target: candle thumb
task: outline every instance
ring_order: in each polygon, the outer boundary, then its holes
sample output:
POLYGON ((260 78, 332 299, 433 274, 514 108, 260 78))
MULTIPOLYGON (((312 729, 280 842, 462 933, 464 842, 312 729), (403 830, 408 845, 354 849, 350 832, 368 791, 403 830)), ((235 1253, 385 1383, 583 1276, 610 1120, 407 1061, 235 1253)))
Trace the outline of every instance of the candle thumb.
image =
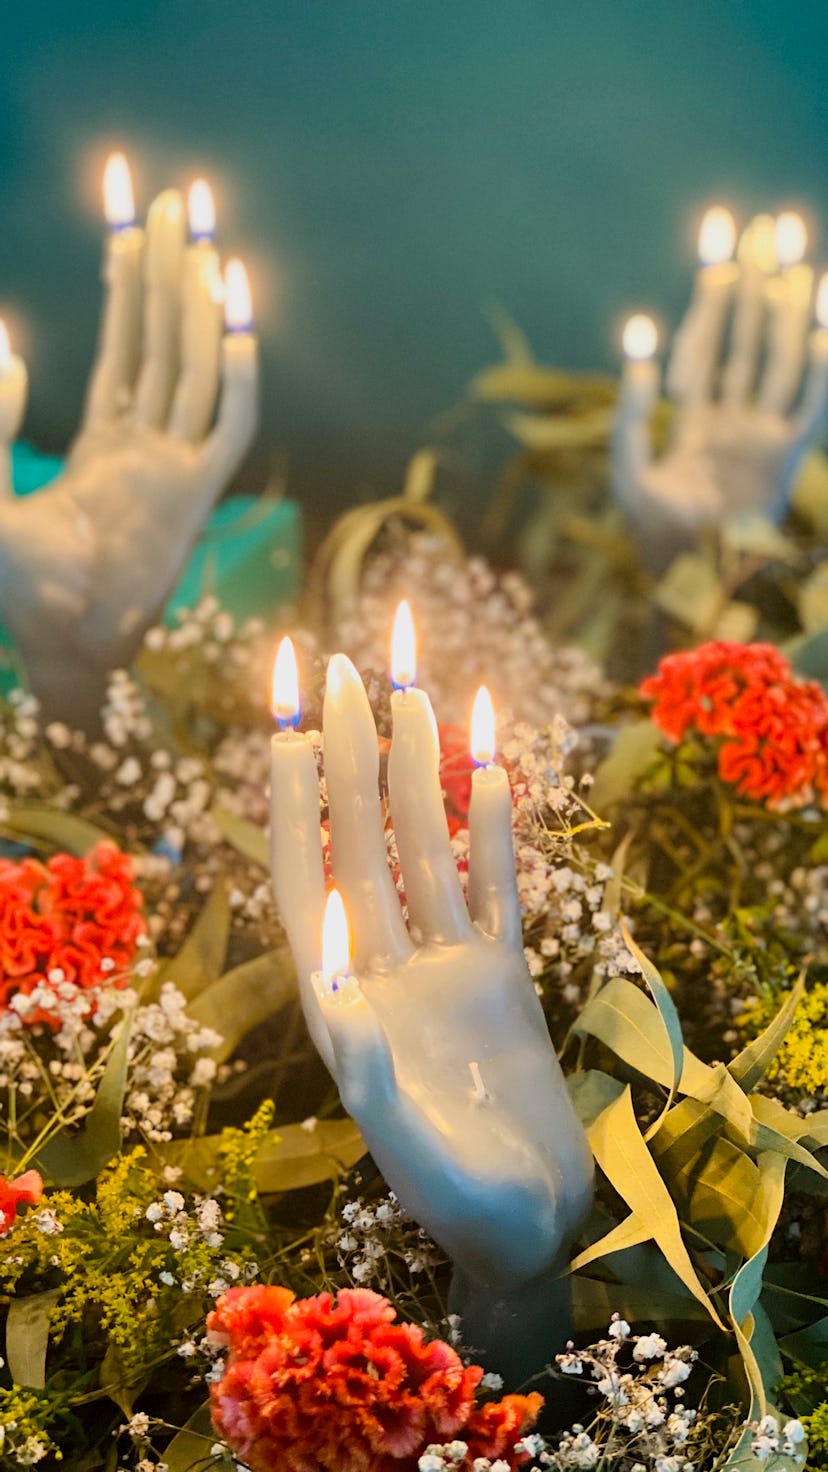
POLYGON ((344 1107, 358 1123, 363 1116, 385 1110, 397 1103, 398 1089, 393 1060, 385 1031, 355 978, 349 976, 338 983, 337 990, 328 981, 317 987, 320 1008, 328 1028, 334 1055, 334 1074, 344 1107))

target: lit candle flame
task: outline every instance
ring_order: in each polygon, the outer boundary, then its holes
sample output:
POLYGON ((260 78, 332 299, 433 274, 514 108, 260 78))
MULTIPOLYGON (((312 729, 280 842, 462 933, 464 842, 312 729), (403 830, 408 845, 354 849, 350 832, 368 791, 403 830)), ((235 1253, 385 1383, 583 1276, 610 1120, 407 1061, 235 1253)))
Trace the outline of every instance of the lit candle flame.
POLYGON ((4 374, 10 367, 12 355, 9 333, 4 321, 0 318, 0 375, 4 374))
POLYGON ((206 180, 199 178, 192 183, 188 192, 188 214, 190 235, 195 240, 210 239, 214 236, 216 223, 215 206, 212 191, 206 180))
POLYGON ((707 210, 702 220, 699 233, 698 246, 699 257, 704 265, 718 265, 727 262, 732 256, 736 238, 736 228, 732 214, 724 206, 713 206, 707 210))
POLYGON ((117 230, 134 224, 135 212, 132 182, 128 161, 123 153, 115 152, 109 155, 105 166, 103 180, 104 210, 106 220, 110 227, 117 230))
POLYGON ((250 331, 252 324, 252 303, 249 282, 246 270, 242 262, 234 258, 227 263, 224 275, 225 309, 225 325, 228 332, 242 333, 250 331))
POLYGON ((624 327, 622 340, 623 350, 627 357, 638 360, 643 360, 654 356, 658 342, 658 333, 654 320, 646 314, 635 314, 628 319, 624 327))
POLYGON ((817 291, 816 300, 816 318, 818 323, 821 328, 828 328, 828 271, 821 276, 817 291))
POLYGON ((391 642, 391 680, 396 689, 405 689, 414 685, 416 676, 416 637, 411 607, 407 600, 402 600, 398 605, 394 621, 391 642))
POLYGON ((479 766, 488 766, 494 761, 495 751, 495 714, 491 696, 487 686, 482 686, 478 689, 473 705, 471 719, 471 733, 470 746, 472 759, 479 766))
POLYGON ((298 725, 300 717, 300 703, 297 661, 292 640, 286 636, 281 641, 274 664, 272 682, 272 711, 281 729, 294 728, 298 725))
POLYGON ((350 964, 350 939, 348 921, 342 897, 337 888, 332 888, 328 895, 324 912, 322 930, 322 973, 329 981, 347 972, 350 964))
POLYGON ((780 267, 789 267, 798 263, 804 256, 807 245, 807 230, 802 218, 797 212, 787 211, 778 216, 775 223, 775 243, 777 259, 780 267))

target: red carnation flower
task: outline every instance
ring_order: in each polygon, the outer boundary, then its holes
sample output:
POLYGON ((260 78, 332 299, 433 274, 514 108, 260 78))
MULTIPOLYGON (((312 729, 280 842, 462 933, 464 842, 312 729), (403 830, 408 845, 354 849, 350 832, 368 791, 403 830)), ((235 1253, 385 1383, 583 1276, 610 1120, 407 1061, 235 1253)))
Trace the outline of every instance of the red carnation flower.
MULTIPOLYGON (((14 993, 30 993, 57 968, 67 981, 82 989, 98 988, 103 979, 100 963, 107 957, 115 985, 124 985, 140 937, 145 933, 141 892, 133 885, 131 861, 113 844, 101 843, 82 859, 60 852, 44 864, 30 857, 20 862, 0 859, 0 1012, 5 1011, 14 993)), ((25 1022, 52 1021, 41 1009, 25 1015, 25 1022)))
POLYGON ((462 1436, 469 1444, 468 1460, 458 1465, 458 1472, 468 1472, 474 1457, 502 1457, 512 1469, 526 1459, 514 1452, 514 1442, 534 1424, 543 1401, 539 1395, 505 1397, 499 1402, 477 1408, 474 1396, 484 1372, 480 1366, 464 1366, 452 1347, 440 1340, 426 1341, 420 1328, 396 1321, 396 1309, 382 1296, 365 1289, 342 1290, 335 1299, 328 1293, 297 1301, 284 1287, 231 1288, 208 1317, 208 1332, 229 1344, 227 1369, 211 1390, 213 1423, 237 1456, 255 1472, 267 1472, 278 1466, 288 1472, 410 1472, 428 1444, 462 1436))
POLYGON ((676 743, 690 731, 720 739, 717 756, 719 777, 750 798, 781 809, 816 801, 828 806, 828 699, 818 683, 797 678, 783 655, 773 645, 744 645, 719 641, 664 658, 655 673, 640 685, 640 695, 654 702, 652 721, 676 743))
POLYGON ((43 1185, 42 1178, 36 1170, 30 1170, 10 1182, 0 1174, 0 1238, 5 1237, 11 1229, 15 1221, 18 1207, 21 1203, 32 1205, 37 1203, 42 1195, 43 1185))

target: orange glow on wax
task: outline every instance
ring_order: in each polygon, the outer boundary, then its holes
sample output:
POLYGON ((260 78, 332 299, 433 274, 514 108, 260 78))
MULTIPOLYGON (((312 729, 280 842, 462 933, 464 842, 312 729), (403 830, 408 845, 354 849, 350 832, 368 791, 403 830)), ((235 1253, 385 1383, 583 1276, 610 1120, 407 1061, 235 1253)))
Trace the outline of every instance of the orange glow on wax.
POLYGON ((0 375, 4 374, 10 367, 12 354, 9 333, 4 321, 0 318, 0 375))
POLYGON ((104 212, 107 223, 114 229, 121 229, 134 223, 135 215, 133 188, 129 165, 124 153, 115 152, 109 155, 105 166, 103 180, 104 212))
POLYGON ((252 300, 247 272, 242 261, 234 257, 226 265, 224 276, 225 310, 225 324, 228 332, 244 333, 250 331, 252 324, 252 300))
POLYGON ((473 704, 470 727, 471 731, 470 748, 472 759, 479 766, 489 765, 494 761, 495 751, 495 714, 491 696, 487 686, 481 686, 478 690, 473 704))
POLYGON ((654 355, 658 342, 658 332, 653 318, 645 314, 638 313, 631 316, 624 325, 622 343, 624 354, 633 360, 646 360, 654 355))
POLYGON ((698 246, 699 257, 703 265, 716 265, 723 264, 731 259, 736 239, 736 229, 733 217, 729 210, 722 206, 713 206, 707 210, 702 220, 699 233, 698 246))
POLYGON ((393 626, 391 644, 391 683, 398 689, 404 689, 414 685, 416 677, 416 636, 411 607, 407 600, 402 600, 397 607, 393 626))
POLYGON ((194 239, 212 239, 215 232, 216 222, 215 204, 211 188, 206 179, 200 178, 192 182, 188 192, 188 216, 190 236, 194 239))
POLYGON ((322 928, 322 973, 328 980, 349 971, 351 952, 349 926, 342 896, 334 887, 328 894, 324 912, 322 928))
POLYGON ((807 247, 807 230, 804 221, 800 215, 793 211, 785 211, 777 217, 775 224, 775 244, 778 263, 783 268, 795 265, 803 258, 807 247))
POLYGON ((300 715, 300 702, 297 660, 292 640, 287 636, 282 639, 274 662, 272 682, 272 707, 273 713, 280 727, 295 727, 298 723, 300 715))

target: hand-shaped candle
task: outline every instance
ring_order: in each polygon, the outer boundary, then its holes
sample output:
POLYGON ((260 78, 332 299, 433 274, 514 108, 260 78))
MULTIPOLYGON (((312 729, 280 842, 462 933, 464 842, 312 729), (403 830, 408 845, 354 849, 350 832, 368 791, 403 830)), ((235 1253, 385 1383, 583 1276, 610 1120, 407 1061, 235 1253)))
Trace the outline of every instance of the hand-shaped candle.
MULTIPOLYGON (((177 191, 164 192, 150 207, 146 233, 133 224, 132 192, 126 161, 119 155, 106 170, 106 209, 111 231, 105 254, 105 294, 97 358, 92 371, 83 426, 71 450, 66 470, 37 496, 0 499, 0 614, 20 648, 31 687, 49 715, 89 729, 95 726, 108 671, 130 662, 146 629, 159 614, 210 511, 250 444, 256 424, 258 384, 257 349, 251 326, 249 289, 240 263, 230 263, 225 305, 226 333, 222 340, 218 258, 211 244, 212 203, 205 226, 204 187, 192 194, 194 244, 185 249, 185 207, 177 191), (210 428, 221 378, 215 426, 210 428)), ((4 418, 3 369, 0 363, 0 438, 13 435, 4 418)))
POLYGON ((592 1185, 591 1153, 570 1101, 523 954, 511 832, 511 805, 506 774, 491 764, 492 734, 473 782, 468 908, 451 851, 438 773, 439 754, 435 719, 426 693, 413 687, 413 662, 396 667, 389 777, 391 809, 408 911, 407 926, 388 864, 379 788, 377 734, 364 686, 350 661, 339 653, 330 661, 324 712, 324 745, 334 873, 353 927, 354 959, 337 962, 334 985, 320 958, 323 894, 318 792, 309 742, 276 736, 271 797, 271 836, 274 892, 294 951, 309 1029, 384 1176, 407 1208, 448 1252, 455 1265, 451 1308, 462 1314, 464 1338, 513 1384, 541 1368, 567 1333, 568 1292, 564 1272, 568 1248, 590 1205, 592 1185))
MULTIPOLYGON (((823 330, 811 335, 810 371, 798 406, 807 352, 813 282, 812 269, 801 262, 807 240, 800 216, 783 213, 774 224, 768 217, 757 217, 742 235, 736 264, 730 261, 735 231, 729 212, 715 208, 705 216, 699 236, 703 263, 688 312, 674 339, 666 383, 679 404, 672 444, 661 460, 653 461, 648 423, 659 392, 655 329, 646 317, 631 317, 624 332, 625 360, 613 434, 612 461, 615 494, 637 531, 647 559, 658 569, 684 547, 692 546, 701 531, 740 513, 758 513, 777 520, 782 515, 802 459, 828 415, 828 391, 823 330), (727 360, 719 364, 732 307, 732 322, 727 360)), ((821 292, 817 300, 820 330, 828 326, 828 301, 821 292)))

